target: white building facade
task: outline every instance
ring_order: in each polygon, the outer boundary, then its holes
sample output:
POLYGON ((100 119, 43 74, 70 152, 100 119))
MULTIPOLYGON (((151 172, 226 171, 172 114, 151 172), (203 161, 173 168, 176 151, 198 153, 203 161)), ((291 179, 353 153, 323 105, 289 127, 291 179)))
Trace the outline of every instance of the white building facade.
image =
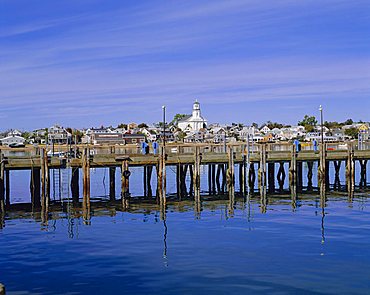
POLYGON ((200 105, 198 101, 196 100, 193 105, 192 115, 184 118, 178 122, 178 128, 185 132, 195 131, 199 131, 200 129, 208 127, 207 126, 207 120, 202 117, 201 114, 200 105))

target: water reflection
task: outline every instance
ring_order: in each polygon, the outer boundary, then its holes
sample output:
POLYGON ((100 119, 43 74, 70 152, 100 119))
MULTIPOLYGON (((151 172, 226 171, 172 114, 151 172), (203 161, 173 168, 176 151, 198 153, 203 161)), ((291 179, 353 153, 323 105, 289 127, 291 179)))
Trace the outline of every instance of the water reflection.
POLYGON ((165 267, 168 267, 167 249, 167 234, 168 230, 166 222, 166 220, 163 220, 164 232, 164 236, 163 241, 164 245, 163 252, 163 258, 165 267))

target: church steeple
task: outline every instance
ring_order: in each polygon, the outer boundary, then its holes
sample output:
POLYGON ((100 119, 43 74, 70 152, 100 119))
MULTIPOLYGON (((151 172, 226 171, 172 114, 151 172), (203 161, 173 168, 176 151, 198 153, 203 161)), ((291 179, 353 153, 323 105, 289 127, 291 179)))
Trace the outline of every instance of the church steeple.
POLYGON ((199 118, 201 117, 200 106, 199 101, 198 103, 197 98, 193 105, 193 109, 192 114, 193 118, 199 118))

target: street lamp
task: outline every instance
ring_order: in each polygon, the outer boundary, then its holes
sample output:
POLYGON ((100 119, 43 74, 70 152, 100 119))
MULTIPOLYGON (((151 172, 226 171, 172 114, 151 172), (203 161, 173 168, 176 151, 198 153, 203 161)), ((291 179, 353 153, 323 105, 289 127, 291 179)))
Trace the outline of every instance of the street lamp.
POLYGON ((323 109, 321 104, 319 107, 320 114, 321 126, 321 142, 323 145, 324 140, 323 129, 323 109))
POLYGON ((165 135, 165 128, 166 112, 166 106, 164 105, 162 106, 163 114, 163 145, 165 148, 165 140, 166 142, 165 135))

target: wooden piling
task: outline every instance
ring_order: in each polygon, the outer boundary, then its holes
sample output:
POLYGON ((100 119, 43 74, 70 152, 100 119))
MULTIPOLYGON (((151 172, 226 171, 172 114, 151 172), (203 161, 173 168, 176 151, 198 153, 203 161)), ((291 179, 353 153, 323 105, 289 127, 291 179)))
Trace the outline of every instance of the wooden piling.
POLYGON ((212 194, 215 195, 216 193, 216 166, 217 165, 213 164, 211 166, 212 173, 211 178, 212 176, 212 194))
POLYGON ((250 163, 249 167, 249 171, 248 175, 249 173, 248 182, 250 191, 252 192, 254 191, 256 176, 255 172, 255 168, 254 163, 250 163))
POLYGON ((166 149, 165 147, 161 147, 163 148, 162 158, 163 164, 162 163, 163 175, 163 181, 162 179, 163 187, 163 195, 162 193, 163 200, 163 204, 166 205, 166 201, 167 195, 166 190, 167 192, 167 186, 166 181, 167 183, 166 172, 166 160, 167 156, 166 153, 166 149))
POLYGON ((217 189, 217 193, 220 194, 221 192, 221 184, 220 179, 222 171, 221 164, 218 164, 217 167, 216 176, 216 180, 215 178, 217 189))
POLYGON ((308 179, 307 185, 307 189, 308 191, 312 191, 313 187, 313 180, 312 182, 313 174, 313 168, 314 162, 312 161, 308 161, 307 164, 308 169, 307 176, 307 181, 308 179))
POLYGON ((364 159, 365 160, 359 160, 360 166, 360 187, 362 188, 366 188, 367 184, 367 164, 368 160, 364 159))
POLYGON ((33 209, 42 207, 41 206, 41 197, 40 182, 41 172, 40 168, 33 167, 31 170, 30 185, 31 201, 32 207, 33 209))
POLYGON ((188 169, 188 165, 184 164, 186 165, 181 165, 181 185, 180 183, 181 191, 181 198, 186 198, 188 195, 186 183, 186 178, 188 169))
POLYGON ((336 189, 340 189, 340 175, 341 161, 333 161, 334 165, 335 174, 334 181, 334 188, 336 189))
POLYGON ((72 200, 74 204, 78 203, 79 199, 79 168, 77 167, 72 167, 71 185, 71 190, 72 200))
POLYGON ((284 189, 285 178, 286 176, 284 165, 284 162, 279 162, 279 168, 277 176, 279 186, 279 190, 281 193, 284 189))
POLYGON ((90 197, 90 152, 88 148, 84 148, 82 157, 83 157, 82 169, 83 177, 83 197, 89 199, 90 197))
POLYGON ((4 213, 5 211, 5 162, 4 157, 2 152, 0 150, 0 213, 4 213))
POLYGON ((152 191, 151 182, 153 167, 154 166, 151 165, 147 166, 147 179, 146 177, 147 183, 147 195, 150 199, 152 196, 152 191))
POLYGON ((321 143, 320 146, 320 157, 318 173, 318 183, 321 183, 325 184, 326 176, 326 145, 325 143, 321 143))
POLYGON ((200 201, 200 167, 201 157, 200 150, 198 146, 195 147, 194 158, 194 169, 193 173, 194 193, 195 199, 198 201, 200 201))
MULTIPOLYGON (((147 197, 147 165, 144 165, 143 168, 143 183, 144 197, 147 197)), ((176 175, 178 174, 177 172, 176 175)))
POLYGON ((195 148, 194 157, 194 169, 193 174, 194 192, 195 200, 196 202, 200 202, 200 168, 201 158, 200 149, 197 145, 195 148))
POLYGON ((91 224, 90 223, 90 210, 91 206, 90 201, 90 152, 88 148, 84 148, 83 150, 82 159, 82 163, 83 185, 83 215, 84 223, 87 225, 91 224))
POLYGON ((346 184, 350 199, 353 194, 355 183, 354 163, 353 154, 353 147, 351 143, 347 143, 347 152, 346 171, 346 184))
POLYGON ((208 164, 208 193, 210 197, 212 194, 212 164, 208 164))
POLYGON ((275 191, 275 163, 271 162, 269 163, 268 164, 268 181, 269 193, 274 193, 275 191))
POLYGON ((189 165, 188 168, 189 166, 190 181, 189 192, 189 196, 193 197, 194 189, 194 172, 193 165, 189 165))
POLYGON ((289 185, 292 186, 296 186, 297 184, 297 162, 296 158, 297 156, 296 151, 296 147, 297 146, 293 145, 291 147, 291 158, 289 170, 289 185))
POLYGON ((300 191, 301 193, 303 186, 303 162, 299 161, 297 161, 297 187, 298 191, 300 191))
POLYGON ((226 179, 228 187, 228 190, 232 189, 234 187, 235 181, 234 155, 233 148, 232 146, 228 146, 228 150, 227 148, 228 154, 228 166, 226 179))
POLYGON ((267 145, 264 144, 260 145, 260 158, 258 174, 258 183, 259 189, 266 187, 266 159, 267 161, 266 154, 266 146, 267 145))
POLYGON ((128 159, 124 159, 122 162, 121 169, 122 172, 121 177, 121 194, 122 198, 124 198, 128 197, 129 193, 129 179, 130 175, 129 166, 128 162, 129 163, 128 159))
POLYGON ((6 176, 5 181, 6 181, 5 188, 5 204, 8 209, 10 206, 11 201, 10 200, 10 171, 11 170, 7 169, 5 171, 6 176))

